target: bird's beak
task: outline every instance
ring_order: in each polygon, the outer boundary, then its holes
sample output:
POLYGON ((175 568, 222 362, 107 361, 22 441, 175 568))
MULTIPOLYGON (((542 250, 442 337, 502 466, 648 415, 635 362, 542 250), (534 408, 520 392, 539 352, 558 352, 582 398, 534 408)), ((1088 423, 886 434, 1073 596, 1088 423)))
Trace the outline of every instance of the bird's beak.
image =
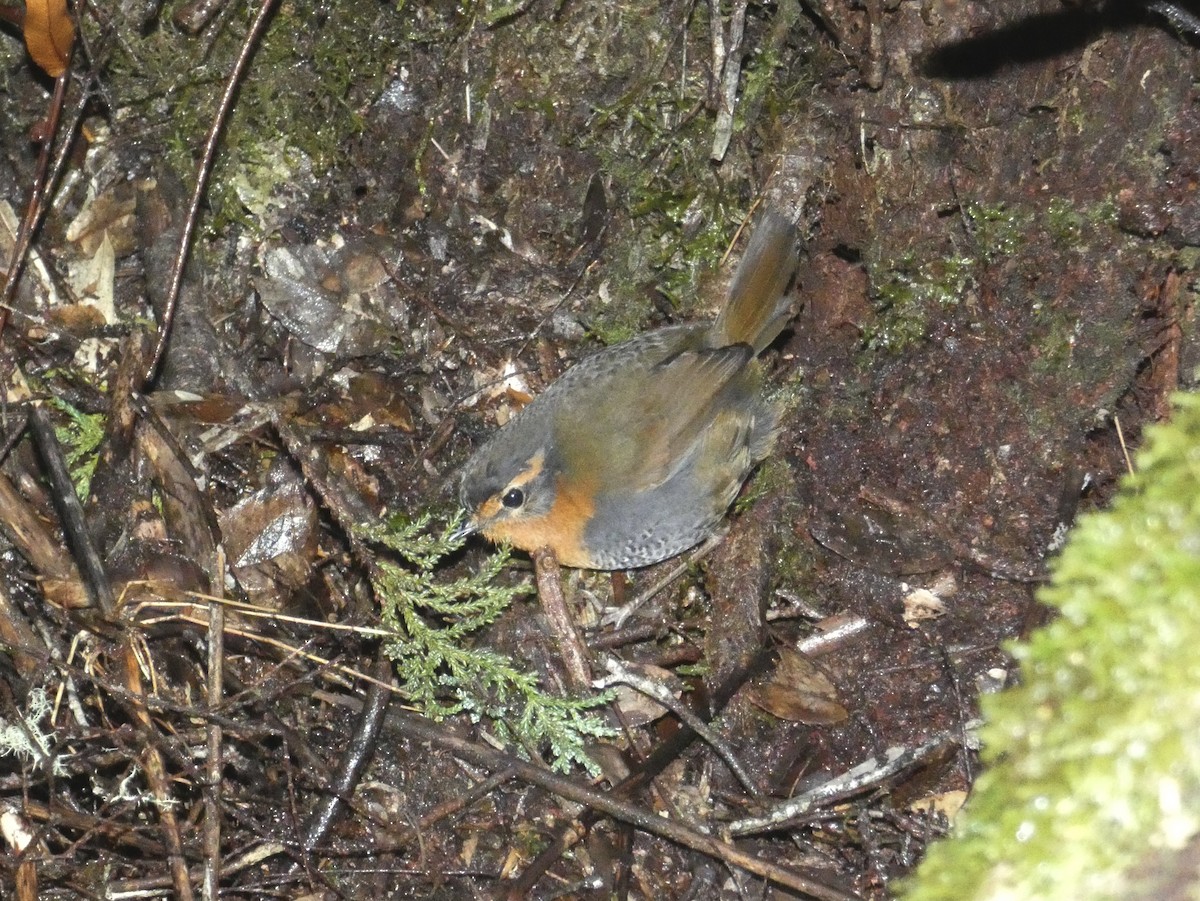
POLYGON ((464 522, 449 535, 450 542, 459 542, 464 540, 478 531, 478 525, 474 520, 469 519, 464 522))

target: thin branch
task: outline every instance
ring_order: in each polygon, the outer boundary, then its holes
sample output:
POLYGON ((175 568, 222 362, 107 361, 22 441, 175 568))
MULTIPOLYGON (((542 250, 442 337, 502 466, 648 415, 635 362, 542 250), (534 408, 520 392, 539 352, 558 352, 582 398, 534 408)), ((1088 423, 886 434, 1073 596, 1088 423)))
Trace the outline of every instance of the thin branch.
POLYGON ((613 657, 607 657, 605 663, 609 676, 594 681, 593 686, 601 691, 616 684, 625 684, 668 709, 691 728, 714 749, 737 779, 754 798, 762 797, 761 790, 739 761, 727 742, 684 703, 678 700, 663 684, 636 672, 613 657))
POLYGON ((931 756, 950 741, 946 736, 939 735, 914 748, 894 747, 809 791, 790 799, 762 816, 750 817, 730 823, 729 830, 734 835, 747 835, 783 829, 819 806, 825 806, 875 786, 931 756))
POLYGON ((68 60, 67 68, 56 80, 48 119, 45 124, 46 137, 42 146, 28 204, 10 254, 3 290, 0 294, 0 335, 7 323, 8 315, 16 296, 16 292, 33 237, 45 214, 47 207, 48 188, 56 183, 69 156, 74 137, 82 121, 88 94, 87 90, 82 91, 71 122, 58 146, 52 170, 50 166, 51 151, 57 136, 71 71, 68 60))
MULTIPOLYGON (((221 835, 220 792, 223 768, 223 730, 218 723, 211 721, 206 725, 207 741, 206 780, 203 798, 205 812, 204 831, 204 869, 202 892, 206 901, 218 901, 221 872, 220 839, 221 835)), ((209 710, 216 712, 222 705, 224 690, 224 643, 225 607, 218 603, 210 603, 208 610, 209 615, 207 669, 207 702, 209 710)))
POLYGON ((205 141, 203 154, 198 168, 197 181, 184 223, 168 289, 153 355, 144 377, 143 389, 152 385, 158 374, 168 343, 196 227, 221 136, 232 109, 234 99, 250 60, 257 48, 270 16, 278 0, 262 0, 262 4, 248 33, 229 77, 215 117, 205 141))
POLYGON ((516 777, 568 800, 583 804, 644 831, 707 855, 796 891, 802 892, 819 901, 860 901, 858 896, 825 884, 782 866, 744 852, 733 845, 657 815, 653 812, 622 802, 611 794, 603 793, 534 765, 460 738, 420 716, 397 710, 391 715, 399 728, 412 739, 437 745, 478 765, 495 770, 511 768, 516 777))
POLYGON ((377 739, 383 725, 392 695, 391 687, 384 682, 390 678, 392 665, 382 647, 377 653, 373 679, 369 684, 364 704, 339 771, 329 786, 329 790, 311 816, 303 839, 301 851, 306 855, 323 842, 349 796, 353 793, 375 749, 377 739))

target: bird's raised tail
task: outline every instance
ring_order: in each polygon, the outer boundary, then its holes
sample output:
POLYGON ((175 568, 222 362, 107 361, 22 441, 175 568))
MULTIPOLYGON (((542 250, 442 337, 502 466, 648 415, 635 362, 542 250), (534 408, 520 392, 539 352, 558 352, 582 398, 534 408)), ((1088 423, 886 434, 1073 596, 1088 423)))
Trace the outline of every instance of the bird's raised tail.
POLYGON ((727 301, 709 332, 709 344, 716 348, 742 343, 749 344, 757 355, 778 336, 791 315, 790 302, 786 295, 798 262, 797 231, 792 222, 777 210, 767 210, 757 224, 734 277, 727 301))

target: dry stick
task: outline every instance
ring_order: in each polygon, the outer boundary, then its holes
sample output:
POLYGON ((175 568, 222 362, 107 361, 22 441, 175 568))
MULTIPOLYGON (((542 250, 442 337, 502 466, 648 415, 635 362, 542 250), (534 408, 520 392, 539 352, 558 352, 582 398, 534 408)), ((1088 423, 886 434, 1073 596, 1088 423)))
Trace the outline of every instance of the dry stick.
MULTIPOLYGON (((147 742, 143 755, 143 763, 147 780, 158 807, 157 813, 163 828, 174 890, 179 901, 192 901, 194 896, 182 846, 178 823, 169 790, 169 781, 160 751, 151 742, 147 742)), ((139 725, 148 733, 153 731, 155 727, 145 703, 145 689, 142 683, 140 667, 131 639, 125 638, 121 652, 125 681, 134 697, 132 710, 139 725)))
POLYGON ((33 236, 47 209, 46 198, 48 185, 56 183, 68 156, 73 139, 81 121, 88 91, 82 91, 73 120, 59 149, 52 172, 47 177, 51 151, 60 120, 70 76, 70 59, 65 70, 56 80, 47 128, 47 137, 42 147, 26 213, 22 220, 9 260, 3 292, 0 296, 0 334, 5 327, 33 236))
MULTIPOLYGON (((612 789, 611 795, 615 797, 627 797, 646 788, 666 767, 679 758, 697 737, 697 733, 684 722, 676 733, 656 746, 646 758, 639 763, 638 769, 612 789)), ((508 897, 515 899, 527 896, 532 890, 532 886, 566 848, 569 836, 559 836, 552 846, 543 851, 526 872, 515 884, 508 897)), ((739 674, 731 674, 730 678, 719 684, 712 691, 712 709, 719 711, 723 709, 744 680, 745 674, 753 670, 756 665, 753 661, 739 674)), ((585 828, 600 815, 594 811, 580 818, 585 828)))
MULTIPOLYGON (((555 553, 548 546, 533 552, 539 601, 547 618, 571 689, 581 695, 591 691, 592 674, 585 647, 563 596, 561 571, 555 553)), ((570 826, 559 834, 511 888, 506 898, 514 898, 527 894, 546 869, 586 833, 587 823, 570 826)), ((600 745, 593 750, 593 757, 610 784, 617 785, 628 777, 629 769, 619 750, 610 745, 600 745)))
MULTIPOLYGON (((374 749, 394 689, 391 678, 391 664, 382 645, 376 656, 375 670, 368 680, 368 692, 348 749, 342 760, 339 772, 331 782, 329 796, 312 813, 300 850, 306 854, 323 841, 343 807, 343 799, 351 795, 374 749)), ((345 525, 345 534, 355 557, 374 573, 375 564, 352 527, 357 511, 347 507, 328 485, 325 463, 312 448, 305 445, 296 429, 277 417, 274 425, 277 433, 308 482, 334 518, 345 525)))
POLYGON ((586 692, 591 690, 592 675, 583 644, 570 613, 566 607, 562 589, 561 571, 554 553, 550 548, 542 548, 532 554, 535 568, 539 600, 549 622, 551 633, 557 644, 571 688, 577 692, 586 692))
POLYGON ((947 736, 939 735, 913 748, 894 747, 860 764, 815 788, 787 800, 761 816, 748 817, 728 824, 727 828, 734 835, 750 835, 787 828, 816 808, 826 806, 880 784, 910 767, 930 757, 938 750, 949 743, 947 736))
POLYGON ((515 777, 515 773, 510 767, 496 772, 491 776, 481 781, 463 794, 435 806, 418 820, 416 826, 417 830, 427 830, 441 821, 460 812, 488 795, 515 777))
MULTIPOLYGON (((590 816, 580 817, 562 826, 553 837, 550 842, 518 878, 511 883, 503 897, 503 901, 526 901, 533 893, 533 889, 549 869, 573 848, 585 839, 588 832, 599 818, 599 814, 592 812, 590 816)), ((627 891, 609 890, 610 897, 623 898, 629 896, 627 891)), ((618 880, 608 880, 614 889, 618 880)), ((624 830, 631 829, 627 824, 621 824, 624 830)), ((631 842, 622 842, 623 846, 629 846, 631 842)))
MULTIPOLYGON (((206 726, 207 738, 206 782, 203 797, 205 811, 204 834, 204 868, 202 886, 202 894, 206 901, 218 901, 221 867, 220 845, 221 825, 219 794, 223 764, 223 734, 221 726, 212 720, 206 726)), ((208 606, 209 615, 207 669, 207 698, 209 710, 216 711, 222 703, 224 686, 224 642, 225 608, 221 603, 210 602, 208 606)))
POLYGON ((610 676, 596 680, 593 684, 596 689, 605 689, 615 684, 625 684, 671 711, 710 745, 750 795, 756 799, 762 798, 762 791, 742 765, 728 742, 691 710, 686 703, 676 698, 667 687, 660 682, 636 672, 614 657, 607 657, 604 662, 610 676))
POLYGON ((382 646, 377 654, 373 681, 369 684, 365 701, 349 746, 343 756, 339 772, 330 786, 330 791, 312 814, 302 842, 302 852, 306 855, 324 840, 346 800, 355 789, 374 751, 379 733, 383 725, 392 695, 385 681, 390 678, 391 664, 382 646))
POLYGON ((104 836, 110 847, 121 851, 132 850, 144 855, 147 860, 160 860, 164 850, 160 842, 148 840, 140 833, 137 826, 125 829, 111 828, 110 821, 100 814, 85 813, 74 810, 60 799, 47 802, 37 801, 28 796, 20 800, 21 815, 33 823, 42 824, 54 824, 55 829, 69 828, 85 834, 98 833, 104 836))
MULTIPOLYGON (((30 411, 29 420, 30 428, 54 490, 54 500, 70 544, 82 569, 88 593, 108 619, 116 618, 116 602, 108 576, 87 530, 81 505, 76 494, 58 444, 43 407, 36 405, 30 411)), ((182 842, 169 789, 169 781, 160 751, 149 740, 144 750, 143 763, 148 783, 158 805, 158 815, 163 828, 174 888, 179 901, 191 901, 193 895, 183 851, 182 842)), ((147 707, 140 667, 131 637, 125 634, 120 643, 124 680, 132 695, 130 711, 134 719, 148 735, 156 729, 147 707)))
POLYGON ((732 845, 645 810, 622 802, 611 795, 597 791, 530 763, 514 759, 502 753, 457 737, 428 720, 406 711, 393 711, 393 720, 410 738, 437 745, 480 766, 495 769, 511 768, 517 777, 561 797, 590 807, 651 834, 715 858, 793 890, 805 893, 819 901, 861 901, 857 896, 824 884, 787 868, 745 853, 732 845))
POLYGON ((232 109, 234 97, 243 75, 264 31, 270 14, 278 0, 264 0, 248 33, 229 77, 215 117, 205 141, 203 155, 198 168, 197 181, 184 223, 167 293, 161 322, 152 358, 144 377, 144 387, 151 385, 157 376, 169 339, 195 230, 222 131, 232 109))
POLYGON ((1119 418, 1119 416, 1114 415, 1113 420, 1128 473, 1133 476, 1135 470, 1134 469, 1119 418))
MULTIPOLYGON (((574 693, 584 696, 592 691, 592 673, 585 646, 572 616, 566 605, 563 593, 561 571, 555 553, 548 546, 533 552, 539 601, 546 616, 561 658, 569 686, 574 693)), ((613 746, 602 744, 593 749, 593 758, 611 784, 616 785, 628 776, 629 769, 619 750, 613 746)))

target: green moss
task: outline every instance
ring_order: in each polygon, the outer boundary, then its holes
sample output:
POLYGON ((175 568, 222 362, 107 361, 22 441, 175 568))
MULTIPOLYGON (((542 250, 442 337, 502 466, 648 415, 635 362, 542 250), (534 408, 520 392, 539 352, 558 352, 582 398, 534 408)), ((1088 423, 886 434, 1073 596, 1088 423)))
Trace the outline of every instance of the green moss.
MULTIPOLYGON (((594 157, 611 182, 614 195, 629 214, 628 226, 613 234, 606 254, 609 303, 590 312, 592 329, 605 342, 637 333, 649 319, 648 291, 664 294, 681 319, 694 318, 699 279, 720 263, 736 225, 744 219, 753 188, 735 166, 714 167, 710 159, 714 128, 707 82, 693 65, 680 70, 680 35, 662 19, 660 9, 652 5, 618 4, 609 6, 595 36, 619 29, 622 33, 644 35, 644 41, 608 40, 596 45, 595 70, 621 92, 597 108, 574 139, 579 149, 594 157)), ((746 128, 745 116, 761 119, 761 110, 785 107, 795 85, 780 84, 777 45, 787 34, 774 32, 745 58, 734 132, 746 128)), ((708 7, 701 5, 688 22, 685 40, 691 47, 709 47, 708 7)), ((577 44, 564 67, 575 73, 577 44)), ((560 93, 563 76, 558 73, 549 89, 560 93)))
MULTIPOLYGON (((1039 221, 1029 209, 1011 204, 987 204, 972 202, 963 204, 963 215, 969 223, 967 245, 947 254, 942 247, 931 253, 927 247, 910 247, 898 253, 883 250, 873 254, 875 261, 868 263, 872 300, 877 316, 863 328, 863 342, 866 350, 900 354, 926 339, 931 322, 945 318, 950 310, 962 308, 962 302, 987 268, 1019 255, 1039 221)), ((1078 240, 1088 220, 1064 202, 1051 203, 1045 214, 1046 229, 1061 241, 1078 240)))
POLYGON ((1022 686, 985 700, 983 739, 988 770, 981 776, 954 840, 935 845, 903 896, 914 901, 965 901, 1000 898, 1074 901, 1139 896, 1139 880, 1152 877, 1151 856, 1179 849, 1200 832, 1200 660, 1200 492, 1200 395, 1180 395, 1173 422, 1147 430, 1147 443, 1137 457, 1137 474, 1126 480, 1110 511, 1083 516, 1056 564, 1052 581, 1039 598, 1060 612, 1058 620, 1011 649, 1021 664, 1022 686))
POLYGON ((1031 371, 1036 374, 1047 375, 1058 373, 1071 364, 1074 356, 1073 351, 1083 325, 1074 313, 1055 303, 1054 298, 1038 298, 1032 304, 1033 321, 1037 326, 1035 350, 1031 365, 1031 371))
POLYGON ((90 484, 99 460, 98 453, 104 437, 105 419, 103 414, 85 414, 65 401, 57 398, 51 398, 49 403, 68 417, 64 424, 55 426, 55 434, 64 451, 64 456, 77 496, 82 500, 86 500, 90 491, 90 484))
POLYGON ((606 306, 593 309, 589 318, 589 329, 593 336, 603 345, 610 346, 629 339, 645 331, 648 312, 643 306, 618 301, 611 308, 606 306))
POLYGON ((1118 224, 1119 207, 1115 198, 1108 198, 1092 206, 1087 212, 1087 218, 1092 224, 1109 228, 1116 228, 1118 224))
POLYGON ((977 253, 988 262, 1013 256, 1021 247, 1032 217, 1028 212, 1010 204, 985 205, 971 202, 964 207, 964 213, 973 225, 977 253))
MULTIPOLYGON (((1047 203, 1041 218, 1041 223, 1049 237, 1060 247, 1075 249, 1097 240, 1099 230, 1107 231, 1116 227, 1118 208, 1116 202, 1110 199, 1081 207, 1069 198, 1053 198, 1047 203)), ((1112 237, 1105 235, 1103 240, 1110 241, 1112 237)))
POLYGON ((1047 230, 1054 241, 1059 244, 1070 246, 1076 243, 1082 234, 1085 218, 1070 201, 1064 198, 1054 198, 1048 204, 1045 213, 1045 221, 1047 230))
POLYGON ((911 252, 901 257, 869 266, 872 297, 877 317, 863 328, 864 345, 869 350, 880 350, 898 354, 925 339, 932 315, 957 305, 973 280, 974 262, 970 257, 955 255, 918 263, 915 253, 911 252))

